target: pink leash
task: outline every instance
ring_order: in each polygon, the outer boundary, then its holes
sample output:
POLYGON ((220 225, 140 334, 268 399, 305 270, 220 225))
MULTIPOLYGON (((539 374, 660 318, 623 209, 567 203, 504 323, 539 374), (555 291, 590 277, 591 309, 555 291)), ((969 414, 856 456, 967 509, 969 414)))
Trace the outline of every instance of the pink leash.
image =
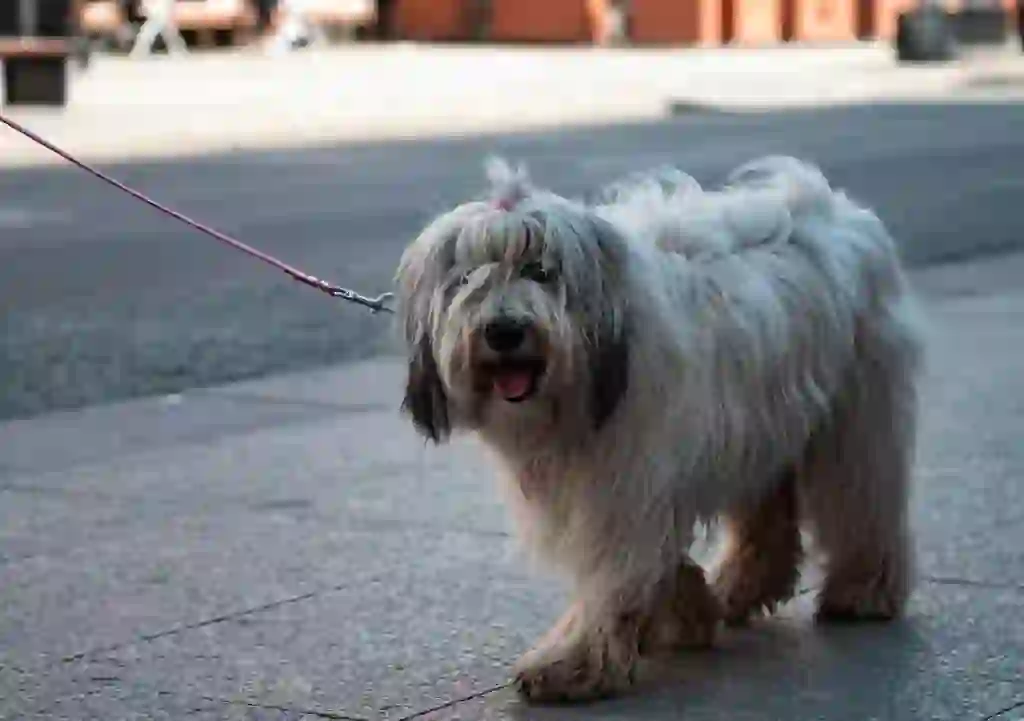
POLYGON ((379 311, 394 313, 385 303, 392 297, 393 293, 385 293, 375 298, 365 297, 352 290, 331 284, 296 268, 213 228, 192 219, 154 200, 71 155, 0 112, 0 122, 67 161, 117 189, 130 195, 160 212, 172 217, 196 230, 260 260, 282 271, 298 281, 332 296, 370 308, 375 313, 379 311))

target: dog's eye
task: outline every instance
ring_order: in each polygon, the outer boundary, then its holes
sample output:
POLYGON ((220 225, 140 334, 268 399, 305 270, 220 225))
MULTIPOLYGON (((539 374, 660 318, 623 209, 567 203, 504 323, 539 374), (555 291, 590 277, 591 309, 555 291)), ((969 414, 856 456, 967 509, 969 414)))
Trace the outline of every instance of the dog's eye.
POLYGON ((522 277, 538 283, 546 283, 553 279, 553 273, 549 271, 539 262, 532 262, 524 265, 521 270, 522 277))

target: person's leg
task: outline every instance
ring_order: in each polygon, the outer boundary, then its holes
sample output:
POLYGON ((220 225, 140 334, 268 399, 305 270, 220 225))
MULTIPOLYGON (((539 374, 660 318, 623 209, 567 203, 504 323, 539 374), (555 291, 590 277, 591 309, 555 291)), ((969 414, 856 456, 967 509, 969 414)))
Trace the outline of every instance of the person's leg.
POLYGON ((143 21, 137 0, 117 0, 118 6, 129 24, 134 25, 140 25, 143 21))
POLYGON ((257 13, 257 33, 262 35, 268 32, 272 25, 275 10, 278 4, 278 0, 256 0, 255 4, 257 13))
POLYGON ((377 13, 374 28, 374 35, 377 40, 391 39, 393 32, 393 22, 394 2, 391 0, 378 0, 377 7, 377 13))
POLYGON ((188 54, 188 47, 177 26, 173 18, 168 16, 163 23, 160 34, 170 54, 188 54))
POLYGON ((276 26, 273 34, 269 39, 267 49, 273 53, 283 53, 292 50, 304 36, 304 25, 303 20, 298 10, 290 0, 281 0, 277 2, 276 13, 276 26))
POLYGON ((137 58, 151 53, 154 42, 161 31, 161 24, 159 19, 155 18, 149 18, 143 24, 136 35, 131 49, 129 53, 130 57, 137 58))
POLYGON ((67 21, 67 31, 72 43, 72 52, 71 56, 80 69, 86 69, 91 59, 91 40, 82 25, 82 15, 84 11, 84 0, 71 0, 69 8, 69 15, 67 21))

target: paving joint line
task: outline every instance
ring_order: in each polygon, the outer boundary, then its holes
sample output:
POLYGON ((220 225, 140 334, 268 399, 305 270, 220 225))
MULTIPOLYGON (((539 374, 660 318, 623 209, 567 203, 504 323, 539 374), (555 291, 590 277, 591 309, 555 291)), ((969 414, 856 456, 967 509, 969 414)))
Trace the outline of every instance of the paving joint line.
MULTIPOLYGON (((84 499, 89 499, 101 501, 109 501, 113 499, 120 499, 133 500, 132 497, 121 496, 101 491, 83 490, 72 488, 61 488, 34 486, 13 482, 6 482, 0 481, 0 493, 8 493, 33 496, 84 499)), ((25 471, 22 475, 31 475, 30 471, 25 471)), ((136 500, 144 500, 140 497, 135 497, 136 500)))
POLYGON ((497 692, 512 686, 514 682, 510 681, 474 693, 466 696, 457 698, 442 704, 401 717, 398 721, 410 721, 444 709, 453 707, 464 702, 474 700, 497 692))
MULTIPOLYGON (((61 657, 58 663, 65 664, 74 663, 97 655, 119 650, 141 642, 149 642, 170 636, 230 621, 308 600, 321 596, 339 592, 349 587, 346 583, 281 599, 256 606, 188 624, 182 624, 157 632, 139 635, 131 639, 61 657)), ((800 589, 794 596, 804 595, 814 590, 814 585, 800 589)), ((16 668, 8 664, 7 668, 16 668)), ((371 577, 370 581, 378 579, 371 577)))
POLYGON ((396 407, 391 404, 382 402, 352 403, 336 403, 304 399, 299 399, 242 391, 235 391, 228 388, 219 389, 195 390, 183 392, 179 395, 186 400, 190 397, 224 398, 246 402, 260 403, 271 405, 306 407, 334 411, 342 413, 365 413, 391 410, 396 407))
MULTIPOLYGON (((40 707, 36 707, 32 714, 37 716, 50 714, 56 707, 65 702, 80 701, 100 693, 102 689, 92 689, 77 693, 73 693, 65 696, 60 696, 40 707)), ((19 717, 0 716, 0 720, 5 721, 9 720, 13 721, 19 717)))
POLYGON ((59 663, 66 664, 81 661, 91 657, 115 651, 140 643, 145 643, 186 632, 234 620, 308 600, 324 595, 339 592, 349 587, 347 583, 268 602, 260 605, 187 624, 182 624, 157 632, 139 635, 132 639, 101 647, 90 649, 60 658, 59 663))
POLYGON ((240 700, 214 697, 210 696, 202 696, 203 700, 221 704, 259 709, 296 713, 334 721, 370 721, 366 718, 347 715, 328 711, 309 709, 292 706, 284 706, 272 704, 266 704, 249 700, 240 700))
POLYGON ((997 719, 1001 716, 1008 713, 1024 707, 1024 700, 1021 700, 992 714, 986 716, 981 719, 981 721, 993 721, 997 719))
MULTIPOLYGON (((402 530, 411 528, 420 529, 435 533, 439 532, 465 535, 483 538, 509 539, 513 537, 511 532, 504 530, 491 530, 475 528, 462 525, 452 525, 443 523, 427 521, 417 521, 399 518, 367 517, 357 517, 350 520, 353 530, 382 531, 402 530)), ((318 515, 317 518, 321 520, 327 520, 327 517, 318 515)), ((329 518, 337 520, 338 516, 334 514, 329 518)))
POLYGON ((1020 591, 1024 591, 1024 584, 1003 583, 951 577, 931 576, 924 576, 920 579, 927 583, 943 586, 956 586, 997 590, 1020 591))

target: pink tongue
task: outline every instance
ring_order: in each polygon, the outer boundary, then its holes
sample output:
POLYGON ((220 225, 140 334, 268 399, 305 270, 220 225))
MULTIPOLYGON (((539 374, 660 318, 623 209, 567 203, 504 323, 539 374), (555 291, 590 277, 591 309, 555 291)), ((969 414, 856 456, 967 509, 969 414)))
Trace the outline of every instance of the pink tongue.
POLYGON ((496 390, 506 399, 516 399, 526 394, 530 389, 532 381, 532 376, 529 372, 523 371, 507 371, 496 375, 493 382, 496 390))

